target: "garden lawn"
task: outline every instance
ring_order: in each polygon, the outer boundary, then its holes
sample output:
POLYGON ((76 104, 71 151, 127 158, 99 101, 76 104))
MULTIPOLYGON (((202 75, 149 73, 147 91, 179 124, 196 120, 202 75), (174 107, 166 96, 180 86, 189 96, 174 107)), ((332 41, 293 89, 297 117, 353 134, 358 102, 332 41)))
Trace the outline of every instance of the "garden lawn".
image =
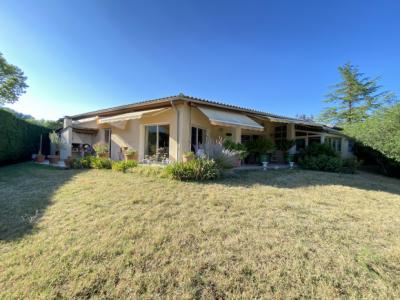
POLYGON ((240 173, 237 177, 204 183, 188 183, 172 181, 140 167, 132 173, 121 173, 108 170, 59 170, 27 163, 0 168, 0 299, 23 298, 27 299, 72 298, 354 298, 400 298, 400 181, 366 173, 349 175, 296 170, 240 173))

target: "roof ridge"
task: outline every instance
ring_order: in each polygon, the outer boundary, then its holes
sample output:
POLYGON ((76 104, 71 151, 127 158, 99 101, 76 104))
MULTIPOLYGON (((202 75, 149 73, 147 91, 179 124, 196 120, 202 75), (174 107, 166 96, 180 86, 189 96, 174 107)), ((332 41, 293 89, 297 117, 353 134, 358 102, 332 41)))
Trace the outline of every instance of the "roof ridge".
MULTIPOLYGON (((173 95, 164 97, 140 101, 118 106, 110 107, 111 108, 102 109, 80 114, 74 115, 70 117, 74 118, 78 118, 83 117, 88 115, 92 115, 97 113, 108 112, 116 110, 127 109, 134 106, 155 102, 154 103, 161 101, 183 99, 187 101, 195 101, 202 102, 206 104, 211 104, 223 106, 227 108, 235 109, 245 111, 252 113, 264 115, 277 118, 293 120, 294 121, 305 121, 300 119, 272 113, 254 109, 250 108, 243 107, 214 100, 210 100, 192 96, 183 94, 182 92, 177 95, 173 95)), ((323 125, 313 121, 307 121, 307 122, 316 124, 323 125)))

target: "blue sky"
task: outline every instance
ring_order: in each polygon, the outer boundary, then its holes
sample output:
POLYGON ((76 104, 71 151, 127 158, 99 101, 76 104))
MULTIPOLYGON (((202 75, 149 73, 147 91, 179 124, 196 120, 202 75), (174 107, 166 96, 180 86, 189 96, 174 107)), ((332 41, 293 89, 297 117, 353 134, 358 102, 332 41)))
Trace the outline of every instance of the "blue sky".
POLYGON ((324 106, 322 102, 330 87, 340 79, 336 67, 349 61, 360 67, 361 71, 371 76, 382 76, 381 84, 400 95, 400 1, 192 1, 188 0, 174 1, 14 1, 2 0, 0 12, 0 50, 8 61, 20 67, 28 77, 29 89, 19 102, 9 107, 39 118, 55 119, 67 115, 181 93, 291 116, 301 113, 317 115, 324 106))

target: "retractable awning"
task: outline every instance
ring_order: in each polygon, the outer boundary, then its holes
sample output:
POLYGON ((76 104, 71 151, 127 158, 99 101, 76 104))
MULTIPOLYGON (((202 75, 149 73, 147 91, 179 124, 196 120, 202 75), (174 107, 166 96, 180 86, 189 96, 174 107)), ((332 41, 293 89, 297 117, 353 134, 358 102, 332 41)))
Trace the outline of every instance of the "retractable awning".
POLYGON ((155 109, 140 111, 113 116, 100 118, 98 121, 99 124, 109 124, 115 127, 121 128, 121 129, 125 128, 126 122, 130 120, 140 119, 145 115, 159 113, 163 111, 170 109, 168 108, 158 108, 160 109, 155 109))
POLYGON ((198 106, 197 108, 210 120, 211 124, 215 125, 233 127, 239 127, 243 129, 247 129, 254 130, 263 131, 265 128, 247 116, 243 114, 213 109, 206 107, 198 106))
POLYGON ((301 125, 318 127, 323 128, 323 125, 314 122, 299 120, 295 120, 283 118, 266 117, 272 122, 283 123, 290 123, 297 124, 301 125))

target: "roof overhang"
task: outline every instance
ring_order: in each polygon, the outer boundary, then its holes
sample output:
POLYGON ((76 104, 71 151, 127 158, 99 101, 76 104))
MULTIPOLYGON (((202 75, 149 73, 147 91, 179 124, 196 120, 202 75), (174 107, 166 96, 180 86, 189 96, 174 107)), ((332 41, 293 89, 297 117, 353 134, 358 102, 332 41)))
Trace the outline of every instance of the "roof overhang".
POLYGON ((253 130, 264 131, 264 127, 253 120, 246 115, 234 112, 220 110, 202 106, 196 106, 209 120, 212 125, 224 126, 231 127, 239 127, 243 129, 248 129, 253 130))

